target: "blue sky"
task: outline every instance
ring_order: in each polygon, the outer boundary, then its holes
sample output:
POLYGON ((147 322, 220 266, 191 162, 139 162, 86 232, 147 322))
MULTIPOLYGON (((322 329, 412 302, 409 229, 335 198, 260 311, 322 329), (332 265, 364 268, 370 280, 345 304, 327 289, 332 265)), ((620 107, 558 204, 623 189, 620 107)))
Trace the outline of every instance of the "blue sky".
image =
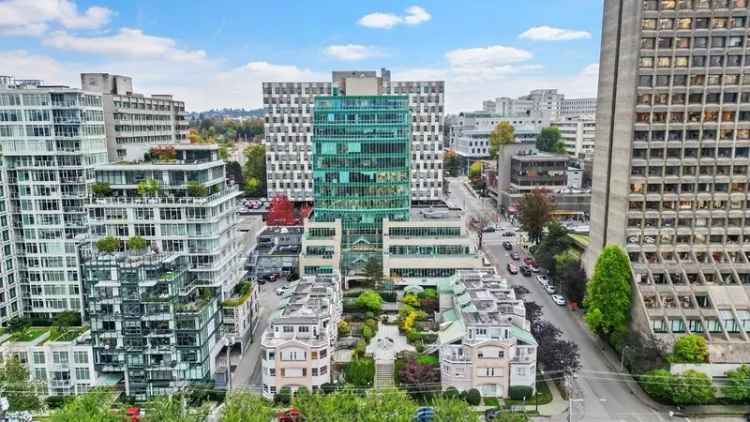
POLYGON ((404 2, 400 1, 286 0, 264 1, 232 0, 196 1, 148 0, 0 0, 0 73, 79 86, 78 72, 101 71, 133 76, 136 90, 145 94, 170 93, 186 101, 188 110, 201 110, 212 107, 257 107, 261 105, 260 86, 261 81, 328 80, 332 69, 391 69, 394 79, 440 79, 446 81, 446 108, 451 112, 481 108, 481 100, 498 96, 518 96, 533 88, 557 88, 570 97, 595 95, 601 27, 602 0, 489 0, 404 2))

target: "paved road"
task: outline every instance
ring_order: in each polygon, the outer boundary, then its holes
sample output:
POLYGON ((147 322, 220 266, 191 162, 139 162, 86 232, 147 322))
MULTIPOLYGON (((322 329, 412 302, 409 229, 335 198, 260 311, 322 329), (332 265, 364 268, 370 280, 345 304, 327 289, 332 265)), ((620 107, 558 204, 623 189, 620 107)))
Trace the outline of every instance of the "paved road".
MULTIPOLYGON (((611 380, 600 374, 612 371, 596 344, 581 327, 568 310, 555 304, 534 277, 525 277, 519 274, 513 276, 506 271, 506 264, 511 261, 508 252, 502 248, 500 233, 485 234, 483 248, 496 266, 499 272, 508 278, 512 285, 524 285, 531 293, 526 296, 526 300, 533 301, 542 307, 544 320, 552 321, 563 333, 563 337, 578 344, 581 358, 582 367, 572 384, 584 401, 573 403, 573 421, 604 421, 643 422, 677 420, 686 420, 682 418, 671 418, 667 415, 658 413, 642 403, 621 380, 611 380)), ((491 212, 468 192, 459 179, 451 179, 450 184, 452 202, 459 206, 465 202, 465 209, 471 212, 491 212)), ((566 414, 560 416, 559 420, 568 420, 566 414)), ((508 222, 503 222, 502 226, 509 226, 508 222)))

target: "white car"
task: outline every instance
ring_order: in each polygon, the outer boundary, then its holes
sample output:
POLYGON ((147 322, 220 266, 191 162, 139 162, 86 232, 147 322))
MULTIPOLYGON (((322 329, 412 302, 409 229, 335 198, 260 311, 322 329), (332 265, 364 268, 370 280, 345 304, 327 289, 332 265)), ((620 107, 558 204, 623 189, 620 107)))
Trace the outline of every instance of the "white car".
POLYGON ((555 294, 550 297, 552 298, 553 302, 560 306, 562 306, 566 305, 566 300, 564 296, 556 294, 555 294))
POLYGON ((539 283, 543 285, 547 285, 549 282, 550 281, 548 277, 544 275, 539 275, 536 277, 539 283))
POLYGON ((553 294, 557 291, 556 290, 555 286, 547 284, 546 284, 544 288, 549 294, 553 294))
POLYGON ((276 294, 280 296, 284 295, 286 292, 290 290, 290 287, 286 285, 285 285, 276 289, 276 294))

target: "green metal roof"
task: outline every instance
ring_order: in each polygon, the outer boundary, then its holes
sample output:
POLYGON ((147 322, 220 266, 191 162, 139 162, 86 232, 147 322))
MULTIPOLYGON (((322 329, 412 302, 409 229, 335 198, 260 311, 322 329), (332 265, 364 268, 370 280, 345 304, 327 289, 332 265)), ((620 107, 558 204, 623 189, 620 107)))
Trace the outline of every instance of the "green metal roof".
POLYGON ((467 304, 461 308, 462 312, 478 312, 477 308, 476 307, 473 303, 469 303, 467 304))
POLYGON ((457 301, 459 305, 463 306, 469 304, 471 301, 471 296, 468 294, 463 294, 461 295, 456 297, 456 301, 457 301))
POLYGON ((461 320, 456 320, 444 329, 439 332, 438 336, 438 340, 440 344, 449 344, 457 341, 464 337, 466 332, 465 326, 461 320))
POLYGON ((515 337, 521 341, 530 345, 537 345, 536 340, 530 332, 516 326, 512 324, 510 332, 513 337, 515 337))
POLYGON ((454 309, 450 309, 446 311, 444 311, 441 315, 441 321, 446 322, 451 322, 455 321, 459 319, 457 314, 455 310, 454 309))
POLYGON ((283 309, 277 309, 277 310, 273 312, 269 318, 269 321, 273 321, 277 319, 282 316, 283 312, 283 309))

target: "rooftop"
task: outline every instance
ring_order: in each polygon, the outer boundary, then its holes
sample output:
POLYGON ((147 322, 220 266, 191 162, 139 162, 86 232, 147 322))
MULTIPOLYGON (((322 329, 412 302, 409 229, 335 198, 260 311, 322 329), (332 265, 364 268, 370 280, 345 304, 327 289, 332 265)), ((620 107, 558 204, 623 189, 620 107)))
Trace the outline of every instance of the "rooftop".
MULTIPOLYGON (((461 220, 464 214, 460 209, 444 207, 431 207, 427 208, 411 208, 409 223, 410 222, 448 221, 455 220, 461 220)), ((399 221, 390 221, 390 223, 402 223, 399 221)), ((408 222, 402 222, 407 224, 408 222)))
POLYGON ((512 157, 513 160, 528 162, 540 162, 563 161, 568 161, 572 159, 569 156, 564 154, 553 154, 549 153, 535 152, 536 153, 524 154, 517 154, 512 157))

